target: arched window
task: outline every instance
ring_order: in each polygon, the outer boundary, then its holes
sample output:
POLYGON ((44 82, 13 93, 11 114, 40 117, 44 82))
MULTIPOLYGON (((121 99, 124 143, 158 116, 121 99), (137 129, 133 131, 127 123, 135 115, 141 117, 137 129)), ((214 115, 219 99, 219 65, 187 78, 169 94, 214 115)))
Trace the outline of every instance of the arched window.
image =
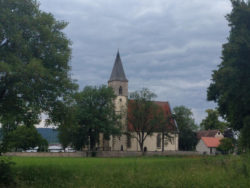
POLYGON ((156 142, 157 148, 159 148, 161 147, 161 134, 158 134, 157 137, 157 144, 156 142))
POLYGON ((122 87, 120 85, 119 90, 119 95, 122 95, 122 87))

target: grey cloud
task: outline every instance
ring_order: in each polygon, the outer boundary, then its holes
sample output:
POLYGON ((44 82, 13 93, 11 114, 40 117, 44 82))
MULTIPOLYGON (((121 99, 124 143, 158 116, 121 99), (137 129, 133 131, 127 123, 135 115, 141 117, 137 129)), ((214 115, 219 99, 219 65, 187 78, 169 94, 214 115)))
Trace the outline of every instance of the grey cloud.
POLYGON ((72 48, 72 62, 71 60, 73 78, 77 79, 81 89, 86 85, 95 85, 106 84, 111 72, 115 57, 116 51, 120 47, 120 52, 126 74, 129 80, 129 90, 133 91, 146 86, 158 95, 157 100, 171 101, 172 107, 179 105, 185 105, 192 109, 197 122, 200 122, 205 115, 205 109, 215 107, 214 103, 206 101, 206 89, 209 85, 212 72, 220 62, 221 50, 222 44, 226 42, 229 30, 224 16, 231 11, 230 0, 192 0, 188 1, 184 0, 126 0, 94 0, 40 0, 41 4, 41 9, 50 12, 59 20, 64 20, 70 23, 64 31, 73 43, 72 48))

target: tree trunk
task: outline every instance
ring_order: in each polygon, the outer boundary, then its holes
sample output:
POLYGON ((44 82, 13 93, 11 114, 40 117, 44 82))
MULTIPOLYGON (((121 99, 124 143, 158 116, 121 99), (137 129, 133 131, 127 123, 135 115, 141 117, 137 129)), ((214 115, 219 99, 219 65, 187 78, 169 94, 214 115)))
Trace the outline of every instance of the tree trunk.
POLYGON ((164 152, 164 133, 162 131, 162 152, 164 152))
POLYGON ((142 142, 139 143, 140 149, 141 151, 144 156, 144 148, 143 147, 144 143, 142 142))

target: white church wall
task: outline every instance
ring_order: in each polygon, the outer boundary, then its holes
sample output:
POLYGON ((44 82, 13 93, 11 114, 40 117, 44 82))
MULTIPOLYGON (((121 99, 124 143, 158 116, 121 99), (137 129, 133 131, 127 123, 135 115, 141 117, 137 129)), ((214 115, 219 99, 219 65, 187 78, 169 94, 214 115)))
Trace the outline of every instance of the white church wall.
MULTIPOLYGON (((157 135, 160 133, 153 133, 152 136, 147 136, 147 137, 144 142, 144 147, 148 148, 147 149, 147 151, 162 151, 162 148, 160 144, 160 147, 157 147, 157 135)), ((172 142, 168 141, 169 142, 165 142, 164 149, 164 151, 177 151, 178 149, 178 136, 179 135, 175 134, 170 135, 173 137, 172 142)), ((140 147, 138 142, 137 142, 136 138, 131 138, 131 147, 127 148, 127 151, 140 151, 140 147)), ((134 137, 136 136, 136 133, 133 133, 134 137)))

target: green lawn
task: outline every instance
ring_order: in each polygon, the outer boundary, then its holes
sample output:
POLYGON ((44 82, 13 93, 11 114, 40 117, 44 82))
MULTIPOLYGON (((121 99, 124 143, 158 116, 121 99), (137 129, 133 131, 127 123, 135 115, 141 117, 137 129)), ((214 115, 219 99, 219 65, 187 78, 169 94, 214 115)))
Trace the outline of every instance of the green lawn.
POLYGON ((250 161, 249 157, 229 156, 218 156, 214 157, 151 157, 129 158, 43 158, 17 157, 11 158, 16 164, 14 170, 16 174, 16 179, 17 187, 52 187, 108 187, 106 188, 115 187, 181 187, 250 187, 250 161))

